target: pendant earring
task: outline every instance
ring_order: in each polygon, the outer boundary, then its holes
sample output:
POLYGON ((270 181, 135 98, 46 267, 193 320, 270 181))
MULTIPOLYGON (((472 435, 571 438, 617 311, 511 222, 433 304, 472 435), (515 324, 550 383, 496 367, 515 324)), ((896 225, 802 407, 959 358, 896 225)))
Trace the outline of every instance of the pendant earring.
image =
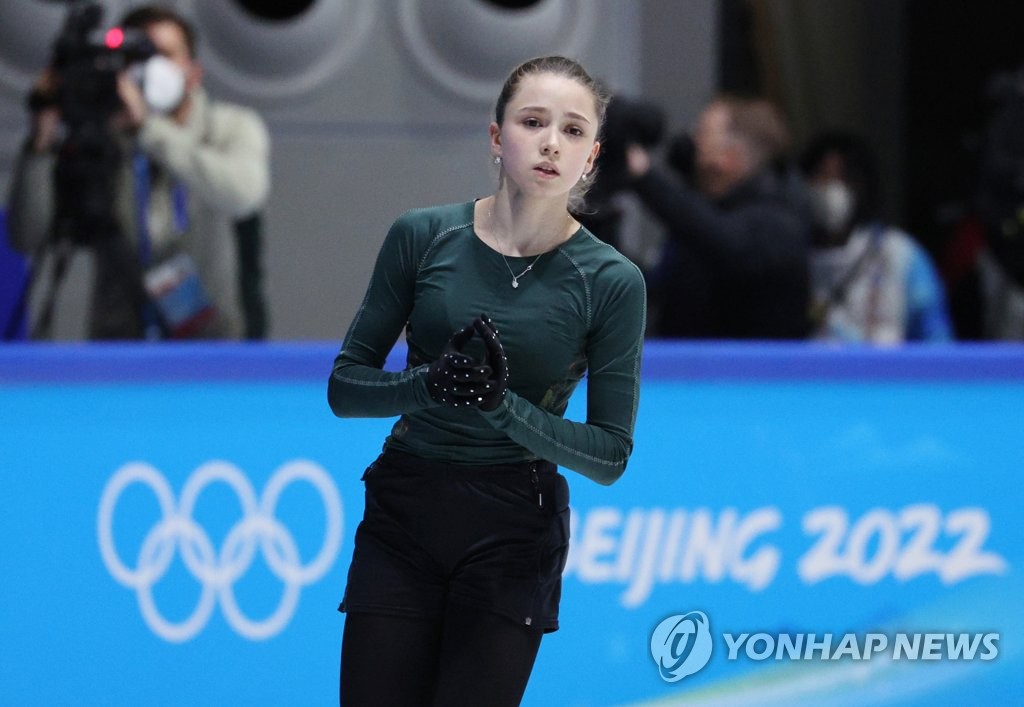
POLYGON ((496 155, 493 159, 493 163, 498 166, 500 166, 502 162, 502 159, 500 155, 496 155))

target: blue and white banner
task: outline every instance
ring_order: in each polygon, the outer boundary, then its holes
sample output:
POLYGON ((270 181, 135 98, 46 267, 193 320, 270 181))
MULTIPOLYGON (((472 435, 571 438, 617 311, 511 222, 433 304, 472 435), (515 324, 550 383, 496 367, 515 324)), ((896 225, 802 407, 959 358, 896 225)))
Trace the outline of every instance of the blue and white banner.
MULTIPOLYGON (((604 488, 566 471, 573 497, 572 547, 565 577, 560 631, 544 639, 525 705, 766 704, 996 704, 1024 692, 1022 504, 1024 349, 1009 346, 912 348, 888 351, 790 346, 650 344, 647 349, 634 455, 622 481, 604 488)), ((0 350, 0 527, 8 543, 0 558, 0 704, 335 704, 342 615, 336 612, 362 506, 361 472, 378 453, 392 420, 337 420, 329 411, 324 390, 335 347, 327 345, 14 346, 0 350)), ((585 391, 580 390, 567 416, 582 419, 585 391)))

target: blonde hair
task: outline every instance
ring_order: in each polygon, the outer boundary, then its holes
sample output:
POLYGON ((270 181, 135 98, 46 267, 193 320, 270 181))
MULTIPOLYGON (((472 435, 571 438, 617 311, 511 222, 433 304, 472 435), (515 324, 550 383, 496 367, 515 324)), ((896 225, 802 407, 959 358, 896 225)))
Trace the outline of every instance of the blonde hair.
POLYGON ((713 104, 723 106, 729 114, 729 131, 745 142, 750 150, 752 162, 758 167, 784 155, 790 146, 790 137, 786 123, 781 113, 774 104, 767 100, 758 98, 744 98, 728 95, 723 95, 714 99, 713 104))

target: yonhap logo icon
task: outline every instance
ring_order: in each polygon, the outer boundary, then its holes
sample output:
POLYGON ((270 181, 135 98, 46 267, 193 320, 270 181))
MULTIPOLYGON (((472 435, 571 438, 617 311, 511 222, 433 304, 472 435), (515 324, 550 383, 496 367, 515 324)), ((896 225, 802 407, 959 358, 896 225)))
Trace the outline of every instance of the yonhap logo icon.
POLYGON ((170 642, 184 642, 196 636, 205 627, 219 600, 226 621, 237 633, 251 640, 262 640, 278 634, 288 624, 298 604, 301 588, 318 580, 331 568, 341 546, 342 508, 339 492, 326 470, 311 461, 294 460, 281 466, 269 479, 259 500, 246 474, 227 461, 210 461, 197 468, 185 482, 178 503, 166 478, 154 467, 141 461, 125 464, 108 480, 100 500, 97 524, 99 547, 104 564, 116 581, 135 590, 144 621, 158 636, 170 642), (275 515, 280 496, 289 485, 301 481, 310 484, 319 495, 325 512, 324 536, 315 558, 302 565, 294 534, 275 515), (127 566, 118 553, 113 535, 115 509, 125 489, 135 483, 151 489, 163 517, 144 534, 134 569, 127 566), (239 606, 232 586, 248 571, 257 550, 261 551, 268 570, 285 584, 277 608, 263 621, 250 619, 239 606), (192 614, 178 623, 168 620, 157 607, 153 589, 169 569, 177 550, 186 569, 201 585, 200 595, 192 614), (228 531, 218 552, 207 532, 192 516, 198 498, 204 489, 217 482, 225 484, 237 495, 243 515, 228 531))
POLYGON ((667 682, 676 682, 701 670, 710 660, 712 649, 712 640, 708 617, 701 611, 692 611, 685 614, 671 616, 662 621, 653 631, 650 642, 651 655, 658 666, 660 677, 667 682))

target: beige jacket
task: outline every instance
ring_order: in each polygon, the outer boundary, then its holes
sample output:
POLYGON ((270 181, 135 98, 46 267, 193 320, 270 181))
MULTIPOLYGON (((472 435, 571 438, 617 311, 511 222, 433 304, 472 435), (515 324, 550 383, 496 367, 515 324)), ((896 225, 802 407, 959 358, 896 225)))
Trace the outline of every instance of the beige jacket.
MULTIPOLYGON (((234 222, 264 208, 269 192, 269 134, 258 113, 237 105, 212 101, 201 89, 193 94, 193 104, 187 123, 182 126, 165 117, 153 115, 146 119, 133 142, 124 140, 125 156, 115 180, 114 212, 127 240, 120 248, 107 244, 94 245, 95 269, 88 327, 89 338, 126 339, 141 337, 138 300, 131 297, 132 287, 138 290, 138 253, 139 240, 136 187, 131 156, 135 149, 141 150, 157 168, 152 178, 148 206, 149 237, 155 260, 178 249, 189 254, 196 264, 204 288, 219 314, 213 336, 238 339, 244 331, 238 281, 238 260, 234 222), (187 228, 180 232, 172 195, 175 181, 185 187, 187 228)), ((16 162, 8 205, 8 227, 11 246, 32 257, 44 253, 50 242, 54 208, 53 169, 57 158, 52 154, 37 154, 26 148, 16 162)))

